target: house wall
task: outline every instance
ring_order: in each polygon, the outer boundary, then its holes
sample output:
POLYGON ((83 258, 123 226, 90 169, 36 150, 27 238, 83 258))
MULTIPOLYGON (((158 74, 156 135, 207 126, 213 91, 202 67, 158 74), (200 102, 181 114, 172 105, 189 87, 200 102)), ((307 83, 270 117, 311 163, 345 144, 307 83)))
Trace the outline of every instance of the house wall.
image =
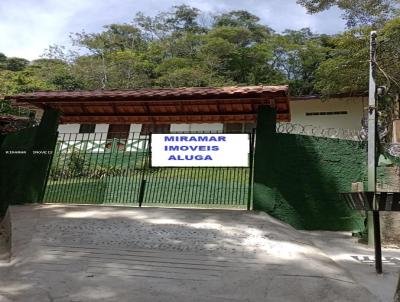
POLYGON ((190 132, 207 131, 223 131, 223 123, 214 123, 210 124, 172 124, 171 127, 171 132, 187 132, 192 131, 190 132))
POLYGON ((135 139, 133 138, 137 139, 140 134, 142 126, 141 124, 131 124, 130 127, 128 139, 135 139))
MULTIPOLYGON (((60 124, 58 127, 58 132, 63 134, 68 133, 79 133, 80 124, 60 124)), ((107 124, 96 124, 95 131, 96 132, 103 132, 107 133, 108 131, 109 125, 107 124)))
MULTIPOLYGON (((290 100, 290 108, 291 122, 295 124, 308 125, 324 128, 337 128, 357 130, 361 129, 361 121, 365 113, 365 109, 368 105, 368 99, 365 97, 355 97, 351 98, 336 98, 325 100, 318 99, 290 100), (309 112, 337 112, 346 110, 347 114, 333 115, 305 115, 309 112)), ((223 131, 224 127, 224 123, 214 123, 210 124, 171 124, 171 132, 182 132, 219 131, 223 131)), ((64 124, 59 126, 58 130, 60 134, 67 133, 79 133, 79 124, 64 124)), ((108 124, 97 124, 94 132, 102 132, 107 133, 108 129, 108 124)), ((142 124, 132 124, 129 132, 140 133, 142 124)), ((81 139, 85 138, 93 139, 95 135, 83 134, 71 139, 81 139)), ((132 134, 129 135, 131 139, 132 134)))
POLYGON ((108 124, 96 124, 95 131, 95 133, 79 133, 80 124, 61 124, 58 126, 59 138, 62 140, 83 140, 104 139, 106 138, 109 126, 108 124))
MULTIPOLYGON (((187 132, 191 131, 195 132, 202 131, 223 131, 223 123, 214 123, 210 124, 171 124, 171 132, 187 132)), ((58 129, 59 133, 64 136, 72 133, 71 139, 93 139, 95 134, 79 134, 80 124, 61 124, 58 129)), ((131 124, 130 129, 130 135, 129 139, 133 137, 134 133, 140 133, 142 125, 140 124, 131 124)), ((97 133, 102 132, 107 133, 109 125, 107 124, 96 124, 95 132, 97 133)))
POLYGON ((61 134, 68 133, 79 133, 79 130, 80 124, 60 124, 58 128, 58 132, 61 134))
MULTIPOLYGON (((96 124, 95 131, 96 132, 103 132, 107 133, 108 131, 109 125, 107 124, 96 124)), ((79 127, 78 130, 79 132, 79 127)))
POLYGON ((308 125, 325 128, 337 128, 357 130, 361 129, 361 123, 365 110, 368 105, 368 97, 355 97, 353 98, 337 98, 325 100, 318 99, 296 100, 291 100, 290 102, 291 122, 295 124, 308 125), (306 115, 307 112, 336 112, 339 111, 347 111, 347 114, 341 115, 306 115))
MULTIPOLYGON (((368 105, 368 99, 365 97, 354 97, 352 98, 335 98, 326 100, 316 99, 294 99, 290 101, 291 122, 295 124, 308 125, 324 128, 339 128, 357 130, 361 129, 361 121, 364 115, 365 109, 368 105), (341 115, 305 115, 309 112, 337 112, 346 110, 347 114, 341 115)), ((210 124, 171 124, 171 132, 191 132, 212 131, 223 131, 224 127, 224 123, 214 123, 210 124)), ((79 124, 63 124, 59 126, 59 133, 79 133, 79 124)), ((103 132, 107 133, 108 129, 108 124, 97 124, 94 132, 103 132)), ((130 132, 140 133, 141 129, 141 124, 131 124, 130 132)), ((75 139, 82 139, 84 135, 80 135, 75 139)), ((85 138, 88 136, 85 133, 85 138)))

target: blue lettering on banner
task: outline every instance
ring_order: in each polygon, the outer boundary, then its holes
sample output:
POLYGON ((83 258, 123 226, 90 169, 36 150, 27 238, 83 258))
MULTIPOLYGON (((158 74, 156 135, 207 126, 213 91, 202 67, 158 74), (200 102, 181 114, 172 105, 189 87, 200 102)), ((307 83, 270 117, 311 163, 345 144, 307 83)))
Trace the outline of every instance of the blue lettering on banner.
POLYGON ((164 151, 204 151, 219 151, 219 146, 164 146, 164 151))
POLYGON ((220 151, 221 147, 217 145, 191 145, 190 142, 227 142, 226 136, 222 135, 169 135, 164 137, 164 142, 183 142, 183 145, 169 145, 164 146, 164 151, 175 152, 182 152, 187 154, 180 154, 168 155, 168 161, 212 161, 213 159, 210 154, 205 154, 202 152, 213 152, 220 151), (192 155, 191 152, 198 152, 203 154, 196 154, 192 155))
POLYGON ((177 141, 186 142, 221 142, 221 141, 225 142, 226 140, 226 136, 165 136, 164 139, 165 142, 179 142, 177 141))
POLYGON ((180 160, 178 161, 185 160, 199 160, 197 161, 206 160, 212 160, 212 157, 209 155, 204 156, 202 155, 170 155, 168 159, 170 161, 175 160, 173 161, 180 160))

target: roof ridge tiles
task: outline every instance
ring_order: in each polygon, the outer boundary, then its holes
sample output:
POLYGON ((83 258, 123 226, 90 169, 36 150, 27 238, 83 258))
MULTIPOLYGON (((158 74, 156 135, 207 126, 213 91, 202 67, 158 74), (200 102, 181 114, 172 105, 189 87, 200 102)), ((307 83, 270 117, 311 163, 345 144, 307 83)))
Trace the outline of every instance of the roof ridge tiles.
POLYGON ((277 93, 279 92, 286 96, 288 92, 288 85, 266 86, 260 86, 237 86, 215 87, 191 87, 169 88, 149 88, 127 89, 108 89, 66 91, 41 91, 5 96, 5 99, 28 100, 48 98, 47 99, 55 98, 58 99, 81 98, 87 98, 108 97, 112 98, 121 97, 145 98, 154 97, 180 97, 193 96, 194 98, 197 96, 201 96, 236 95, 247 95, 253 93, 262 96, 263 93, 277 93))

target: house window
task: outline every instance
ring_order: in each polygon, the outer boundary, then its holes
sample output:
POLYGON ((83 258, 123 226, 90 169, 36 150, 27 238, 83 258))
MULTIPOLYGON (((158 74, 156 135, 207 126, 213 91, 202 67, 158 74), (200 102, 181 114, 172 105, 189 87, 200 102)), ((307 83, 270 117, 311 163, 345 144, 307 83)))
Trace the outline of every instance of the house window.
POLYGON ((256 124, 252 122, 248 123, 228 123, 224 124, 224 132, 227 133, 248 133, 252 132, 253 128, 257 127, 256 126, 256 124))
POLYGON ((346 115, 349 113, 346 111, 332 111, 328 112, 306 112, 305 115, 308 116, 331 115, 346 115))
POLYGON ((79 133, 94 133, 95 131, 96 124, 81 124, 79 129, 79 133))
POLYGON ((151 133, 157 133, 162 134, 171 132, 170 131, 170 124, 143 124, 141 130, 141 135, 147 135, 151 133))
POLYGON ((130 125, 131 124, 110 124, 109 127, 107 137, 107 139, 112 139, 116 138, 121 139, 127 139, 129 135, 130 125))

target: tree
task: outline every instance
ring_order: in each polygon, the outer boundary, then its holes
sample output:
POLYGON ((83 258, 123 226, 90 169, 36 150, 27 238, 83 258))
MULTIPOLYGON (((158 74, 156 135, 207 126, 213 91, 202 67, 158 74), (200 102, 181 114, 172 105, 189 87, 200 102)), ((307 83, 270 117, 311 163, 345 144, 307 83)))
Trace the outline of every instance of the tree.
POLYGON ((72 73, 72 69, 70 64, 59 59, 39 59, 33 61, 27 69, 39 79, 55 87, 56 90, 75 90, 84 89, 83 83, 72 73))
POLYGON ((282 35, 276 35, 273 48, 274 54, 274 64, 285 76, 289 84, 290 92, 293 95, 301 95, 316 94, 318 91, 314 85, 316 71, 320 64, 326 60, 330 47, 326 36, 321 36, 313 34, 309 28, 305 28, 297 31, 293 30, 285 30, 282 35))
MULTIPOLYGON (((44 86, 59 90, 75 90, 80 89, 158 87, 277 84, 289 83, 292 89, 291 94, 302 94, 315 93, 315 71, 326 57, 330 47, 328 38, 314 34, 308 29, 297 31, 287 31, 282 34, 277 34, 269 27, 261 23, 259 17, 244 10, 232 11, 213 16, 212 22, 201 24, 202 13, 199 9, 185 5, 180 5, 152 17, 140 13, 136 15, 133 24, 114 24, 106 25, 101 32, 93 33, 80 32, 71 36, 74 46, 80 48, 79 52, 68 50, 61 46, 54 45, 49 47, 42 59, 26 64, 18 74, 7 74, 12 78, 20 77, 26 81, 25 76, 31 77, 34 83, 41 83, 37 88, 44 86)), ((0 59, 0 68, 5 68, 8 58, 3 55, 0 59)), ((18 89, 35 89, 24 85, 17 85, 18 89)), ((5 86, 16 84, 14 79, 5 86)))
POLYGON ((273 52, 271 40, 264 39, 265 43, 256 42, 253 38, 251 31, 246 28, 238 27, 221 26, 213 29, 203 37, 203 43, 198 54, 198 59, 216 74, 226 79, 227 82, 239 84, 245 84, 254 85, 263 83, 267 83, 271 84, 284 82, 284 78, 280 72, 273 66, 273 52))
MULTIPOLYGON (((372 28, 368 26, 350 30, 338 35, 331 40, 334 46, 329 53, 329 57, 323 62, 322 62, 317 70, 316 87, 326 96, 339 93, 364 93, 368 91, 369 47, 369 36, 372 28)), ((394 97, 400 92, 400 79, 398 75, 398 71, 400 67, 400 51, 398 46, 400 42, 400 18, 395 18, 387 23, 378 33, 378 49, 377 54, 378 80, 378 84, 387 86, 390 94, 394 97)))
POLYGON ((150 61, 148 59, 145 53, 141 52, 137 52, 130 50, 123 51, 112 52, 108 57, 109 62, 108 77, 108 88, 122 88, 126 89, 133 88, 148 87, 152 87, 152 78, 154 73, 155 65, 150 61))
POLYGON ((134 19, 134 24, 140 29, 142 33, 147 39, 152 41, 157 40, 162 40, 168 37, 173 33, 177 33, 181 32, 188 33, 202 33, 207 31, 207 29, 199 24, 198 20, 200 16, 201 12, 199 9, 185 5, 181 5, 177 6, 174 6, 170 11, 158 13, 155 17, 146 16, 141 12, 137 13, 134 19))
POLYGON ((93 53, 97 54, 114 51, 135 50, 142 50, 145 45, 144 40, 139 29, 132 25, 126 24, 110 24, 103 27, 105 30, 99 33, 85 33, 87 32, 76 33, 71 37, 73 42, 77 46, 86 48, 93 53))
POLYGON ((370 25, 381 26, 396 15, 400 4, 399 0, 297 0, 297 2, 305 7, 309 13, 317 13, 328 9, 335 6, 344 11, 343 17, 347 22, 347 27, 354 27, 360 25, 370 25))
POLYGON ((260 24, 260 18, 246 11, 242 10, 234 11, 215 16, 214 21, 213 28, 222 27, 229 27, 247 29, 252 35, 252 37, 255 41, 260 42, 273 33, 273 31, 270 27, 260 24))
POLYGON ((3 69, 7 69, 5 68, 6 66, 7 59, 6 55, 5 55, 2 53, 0 53, 0 70, 3 69))
POLYGON ((185 5, 181 5, 177 6, 174 6, 169 18, 167 18, 167 22, 171 27, 175 31, 179 31, 195 33, 200 33, 205 31, 206 29, 201 27, 198 22, 198 18, 200 13, 199 9, 185 5))
POLYGON ((329 57, 324 61, 320 65, 316 71, 316 78, 315 85, 318 91, 325 97, 337 94, 350 94, 365 93, 368 91, 369 61, 369 27, 362 27, 364 28, 355 29, 345 32, 332 39, 334 46, 329 53, 329 57))
POLYGON ((14 72, 10 71, 0 71, 0 95, 8 95, 12 94, 17 93, 31 92, 41 90, 54 90, 55 86, 51 84, 46 82, 34 75, 31 71, 27 70, 27 71, 14 72))
POLYGON ((174 70, 170 70, 163 75, 160 76, 156 81, 157 86, 174 88, 172 87, 196 87, 213 86, 210 80, 210 74, 198 67, 185 67, 183 68, 179 68, 174 70))
MULTIPOLYGON (((316 72, 315 86, 321 93, 323 97, 327 97, 337 94, 368 94, 369 64, 369 38, 371 29, 370 25, 359 28, 350 30, 338 35, 333 39, 334 47, 329 53, 329 58, 320 64, 316 72)), ((400 18, 395 18, 387 23, 378 33, 377 66, 377 86, 386 86, 386 91, 384 95, 379 97, 379 103, 380 121, 390 128, 391 121, 399 116, 400 77, 398 76, 400 51, 398 47, 400 40, 400 18)))
POLYGON ((2 53, 0 53, 0 70, 3 70, 20 71, 27 67, 29 63, 29 61, 23 58, 13 57, 8 57, 6 56, 2 53))
MULTIPOLYGON (((139 29, 131 25, 125 24, 120 25, 118 24, 112 24, 110 25, 104 26, 105 30, 99 33, 92 33, 88 34, 84 32, 75 34, 72 38, 74 45, 86 48, 91 54, 91 61, 98 66, 95 66, 96 72, 100 71, 101 75, 100 81, 101 81, 100 87, 95 88, 105 88, 109 87, 108 83, 109 55, 114 51, 136 50, 139 51, 144 49, 145 45, 139 29)), ((93 64, 88 66, 93 68, 93 64)))
MULTIPOLYGON (((308 29, 294 30, 287 30, 279 34, 260 22, 258 17, 246 11, 232 11, 213 16, 213 22, 201 25, 202 12, 198 8, 182 5, 152 17, 140 13, 136 15, 133 24, 114 24, 106 25, 101 32, 93 33, 84 32, 73 34, 71 38, 75 46, 80 48, 79 52, 69 50, 59 46, 50 46, 43 59, 21 64, 18 71, 11 71, 3 74, 4 86, 7 91, 16 91, 46 88, 61 90, 154 87, 209 86, 229 85, 290 84, 291 95, 299 95, 320 93, 324 96, 340 93, 351 93, 365 91, 367 83, 368 52, 367 29, 355 28, 337 36, 317 35, 308 29)), ((380 62, 383 69, 388 69, 393 77, 397 74, 393 68, 400 66, 392 63, 393 59, 398 56, 396 44, 391 43, 392 61, 387 58, 380 62)), ((385 27, 386 39, 396 41, 398 25, 394 20, 385 27)), ((343 0, 336 2, 308 1, 314 11, 324 9, 343 0)), ((6 71, 8 59, 5 55, 0 55, 0 71, 6 71)), ((383 51, 381 58, 387 56, 383 51)))

